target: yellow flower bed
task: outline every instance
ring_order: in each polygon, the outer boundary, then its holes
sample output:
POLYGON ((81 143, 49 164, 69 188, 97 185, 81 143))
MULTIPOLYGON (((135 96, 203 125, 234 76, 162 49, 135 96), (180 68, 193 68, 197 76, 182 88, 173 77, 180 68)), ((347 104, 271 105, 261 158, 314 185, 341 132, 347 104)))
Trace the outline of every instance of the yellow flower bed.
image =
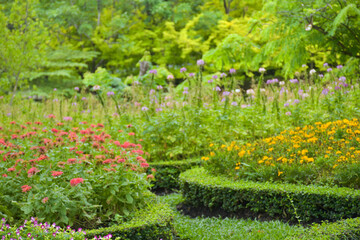
POLYGON ((211 150, 210 155, 202 158, 205 162, 208 169, 216 173, 223 174, 228 174, 237 177, 263 181, 275 181, 279 180, 289 182, 311 184, 315 183, 357 187, 353 184, 343 183, 347 181, 353 181, 345 178, 355 177, 360 178, 359 166, 360 152, 360 127, 358 119, 349 120, 345 119, 339 121, 323 123, 317 121, 315 124, 284 131, 276 136, 262 139, 253 143, 249 143, 240 145, 235 142, 225 145, 218 146, 210 145, 211 150), (303 176, 305 171, 309 176, 303 176), (348 176, 340 176, 344 174, 348 174, 348 176))

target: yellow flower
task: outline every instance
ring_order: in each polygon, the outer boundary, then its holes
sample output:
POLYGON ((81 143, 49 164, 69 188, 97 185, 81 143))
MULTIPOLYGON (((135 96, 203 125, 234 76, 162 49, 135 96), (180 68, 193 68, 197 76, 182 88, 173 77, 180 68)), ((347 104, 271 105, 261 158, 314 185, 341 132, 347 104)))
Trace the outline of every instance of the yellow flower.
POLYGON ((269 152, 272 152, 273 150, 273 148, 268 149, 269 152))
POLYGON ((239 152, 238 155, 239 157, 243 157, 245 155, 246 151, 243 150, 239 152))
POLYGON ((333 167, 334 170, 338 165, 339 164, 335 164, 333 167))
POLYGON ((278 176, 279 176, 284 173, 278 170, 278 176))
POLYGON ((237 170, 241 168, 238 166, 235 167, 236 171, 237 170))
POLYGON ((214 145, 212 142, 209 146, 209 147, 213 147, 214 145))
POLYGON ((215 156, 215 153, 214 152, 210 152, 210 156, 215 156))

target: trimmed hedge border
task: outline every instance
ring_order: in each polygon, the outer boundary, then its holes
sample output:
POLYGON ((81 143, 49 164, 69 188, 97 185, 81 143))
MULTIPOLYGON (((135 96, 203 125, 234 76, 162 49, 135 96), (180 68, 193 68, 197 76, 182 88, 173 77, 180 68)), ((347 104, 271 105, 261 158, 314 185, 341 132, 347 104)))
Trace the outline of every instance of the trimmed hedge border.
POLYGON ((199 166, 202 161, 199 156, 199 158, 195 158, 191 159, 175 161, 153 162, 149 162, 150 165, 149 170, 152 168, 156 169, 155 177, 155 181, 153 183, 152 190, 166 190, 179 189, 180 186, 179 181, 179 174, 195 166, 199 166))
POLYGON ((305 223, 318 222, 325 220, 332 221, 336 221, 342 219, 360 217, 360 190, 336 187, 331 188, 318 186, 310 186, 290 184, 277 184, 265 182, 264 183, 247 181, 234 181, 222 176, 212 176, 202 168, 195 168, 180 174, 181 188, 182 193, 187 203, 196 206, 205 206, 211 208, 220 208, 229 212, 235 212, 242 209, 248 209, 255 213, 265 213, 272 217, 283 218, 293 221, 300 220, 305 223))
POLYGON ((111 227, 95 229, 86 231, 86 238, 92 238, 99 235, 104 236, 110 234, 112 235, 114 239, 118 237, 121 239, 132 240, 151 240, 158 239, 169 240, 173 239, 174 233, 174 228, 173 223, 174 213, 167 204, 157 202, 155 199, 154 202, 150 203, 147 208, 140 210, 136 212, 134 218, 128 222, 119 225, 115 225, 111 227))
POLYGON ((288 240, 293 239, 291 240, 300 239, 311 239, 318 240, 347 239, 360 239, 360 218, 355 218, 351 219, 341 220, 333 223, 329 223, 315 224, 309 229, 303 233, 292 236, 287 238, 288 240))

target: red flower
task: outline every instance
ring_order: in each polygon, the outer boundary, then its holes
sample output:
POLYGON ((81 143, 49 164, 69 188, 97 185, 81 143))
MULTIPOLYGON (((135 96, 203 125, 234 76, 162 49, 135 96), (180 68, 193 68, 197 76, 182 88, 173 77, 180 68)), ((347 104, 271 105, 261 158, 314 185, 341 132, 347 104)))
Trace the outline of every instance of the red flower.
POLYGON ((149 164, 144 162, 143 162, 142 162, 140 166, 142 167, 146 167, 144 168, 149 167, 149 164))
POLYGON ((61 171, 52 171, 52 176, 55 177, 60 176, 64 173, 61 171))
POLYGON ((27 192, 31 190, 32 188, 32 187, 28 185, 24 185, 20 188, 22 188, 22 192, 27 192))
POLYGON ((16 124, 16 122, 15 121, 11 121, 10 124, 16 124))
POLYGON ((35 167, 33 167, 29 169, 27 173, 28 173, 28 177, 30 177, 37 173, 38 172, 40 171, 35 167))
POLYGON ((2 177, 7 177, 8 175, 7 174, 3 174, 2 177))
POLYGON ((134 136, 136 134, 133 132, 128 133, 129 136, 134 136))
POLYGON ((48 118, 55 118, 55 115, 54 114, 50 114, 49 113, 48 118))
POLYGON ((67 160, 67 163, 70 164, 76 163, 76 159, 75 158, 71 158, 67 160))
POLYGON ((154 179, 154 176, 152 174, 148 174, 150 175, 147 175, 147 179, 154 179))
POLYGON ((83 183, 84 182, 83 178, 75 178, 71 180, 70 179, 70 184, 71 186, 75 186, 79 184, 79 183, 83 183))
POLYGON ((42 199, 42 202, 45 204, 49 199, 50 198, 46 197, 42 199))
POLYGON ((113 159, 107 159, 103 161, 103 164, 107 164, 112 163, 113 159))
POLYGON ((50 130, 54 133, 56 133, 60 131, 58 130, 54 128, 50 130))
POLYGON ((15 168, 13 166, 12 168, 8 168, 7 171, 10 172, 15 171, 15 168))

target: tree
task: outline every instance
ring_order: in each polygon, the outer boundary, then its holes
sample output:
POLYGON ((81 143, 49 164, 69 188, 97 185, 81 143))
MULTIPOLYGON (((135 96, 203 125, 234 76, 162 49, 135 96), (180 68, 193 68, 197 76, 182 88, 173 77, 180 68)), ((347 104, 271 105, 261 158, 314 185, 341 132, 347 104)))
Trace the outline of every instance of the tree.
POLYGON ((2 86, 7 87, 8 91, 12 90, 13 94, 10 102, 10 106, 18 89, 21 84, 26 84, 26 80, 29 78, 30 72, 38 67, 45 52, 47 35, 47 30, 38 19, 33 9, 36 0, 15 0, 11 7, 11 12, 8 17, 2 12, 0 12, 0 27, 3 31, 0 31, 0 46, 4 46, 0 48, 0 69, 2 82, 2 86))

